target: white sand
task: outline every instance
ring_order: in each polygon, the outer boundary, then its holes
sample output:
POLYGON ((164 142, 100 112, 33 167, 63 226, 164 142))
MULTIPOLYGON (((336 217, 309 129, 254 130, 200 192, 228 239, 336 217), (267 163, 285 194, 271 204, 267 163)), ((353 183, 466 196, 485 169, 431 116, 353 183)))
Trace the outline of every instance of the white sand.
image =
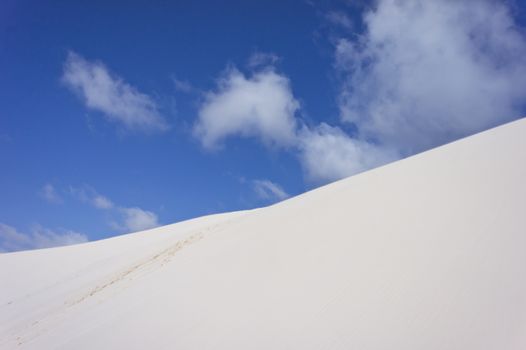
POLYGON ((81 245, 0 255, 0 349, 349 349, 422 350, 445 349, 526 349, 526 119, 521 120, 307 193, 264 209, 205 217, 144 232, 81 245))

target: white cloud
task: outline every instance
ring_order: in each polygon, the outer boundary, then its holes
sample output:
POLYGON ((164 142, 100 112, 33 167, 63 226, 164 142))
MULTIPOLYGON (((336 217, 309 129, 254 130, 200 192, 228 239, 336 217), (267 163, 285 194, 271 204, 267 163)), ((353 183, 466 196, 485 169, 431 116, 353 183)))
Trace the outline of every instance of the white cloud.
POLYGON ((110 209, 114 207, 114 206, 113 202, 106 197, 99 194, 96 194, 92 199, 92 201, 91 201, 94 206, 99 209, 110 209))
POLYGON ((158 218, 156 214, 152 212, 136 207, 129 208, 119 208, 119 209, 123 216, 123 224, 117 224, 117 226, 124 230, 128 232, 142 231, 147 229, 154 228, 159 226, 158 218))
POLYGON ((355 123, 362 137, 371 138, 406 155, 421 151, 520 117, 520 109, 526 103, 526 41, 515 25, 505 3, 490 0, 470 1, 439 0, 435 1, 403 0, 380 0, 375 8, 364 14, 364 21, 368 31, 358 40, 341 39, 336 46, 336 65, 345 79, 340 98, 341 117, 343 121, 355 123))
POLYGON ((347 16, 344 12, 338 11, 330 11, 325 14, 325 18, 331 23, 335 25, 339 26, 345 29, 352 29, 353 27, 353 23, 349 16, 347 16))
MULTIPOLYGON (((364 13, 365 33, 352 39, 342 38, 336 42, 335 65, 342 78, 342 86, 339 101, 341 121, 352 124, 355 132, 352 138, 341 129, 324 124, 312 127, 303 126, 297 116, 300 106, 293 94, 287 77, 276 73, 272 66, 248 78, 235 69, 230 69, 220 82, 218 91, 210 93, 200 109, 195 133, 206 148, 212 148, 225 138, 232 136, 257 137, 267 145, 285 146, 297 154, 309 180, 317 183, 336 180, 489 128, 520 117, 521 110, 526 106, 526 40, 516 27, 505 3, 490 0, 468 1, 439 0, 435 1, 407 0, 378 0, 373 8, 364 13)), ((338 13, 329 13, 328 19, 340 26, 351 25, 338 13)))
POLYGON ((5 133, 0 133, 0 142, 5 143, 10 143, 12 141, 12 137, 9 134, 5 133))
POLYGON ((247 63, 248 67, 253 69, 270 66, 273 66, 279 61, 280 57, 273 53, 259 52, 254 52, 249 58, 247 63))
POLYGON ((110 73, 104 64, 100 62, 90 62, 74 52, 70 52, 64 64, 62 80, 66 86, 74 92, 83 100, 87 107, 101 112, 111 121, 120 123, 126 129, 146 132, 167 130, 169 128, 166 121, 159 111, 156 103, 151 97, 141 92, 124 81, 119 77, 110 73))
POLYGON ((41 197, 47 201, 51 203, 62 203, 63 201, 61 197, 56 190, 54 186, 48 183, 49 184, 44 185, 40 191, 38 192, 41 197))
POLYGON ((216 148, 226 137, 237 135, 245 137, 259 137, 267 146, 289 146, 295 143, 295 133, 296 125, 295 114, 301 104, 293 96, 288 78, 276 73, 272 68, 258 72, 248 78, 235 68, 230 68, 219 81, 217 91, 208 93, 198 112, 198 120, 194 127, 194 135, 199 138, 203 146, 208 149, 216 148))
POLYGON ((280 201, 285 199, 289 197, 285 190, 279 185, 269 180, 253 180, 253 185, 255 193, 262 199, 272 201, 280 201))
POLYGON ((13 227, 0 222, 0 252, 6 252, 54 247, 59 246, 69 245, 87 242, 88 240, 87 236, 81 233, 69 230, 65 230, 55 231, 39 226, 32 229, 31 233, 22 233, 18 231, 13 227))
MULTIPOLYGON (((269 68, 248 79, 236 69, 230 69, 220 82, 219 92, 209 93, 208 98, 200 108, 198 121, 195 127, 195 133, 201 140, 205 148, 214 148, 222 139, 232 136, 255 136, 268 146, 288 146, 289 150, 296 153, 309 180, 315 183, 322 183, 346 177, 396 159, 395 153, 365 141, 351 138, 340 129, 322 123, 316 127, 298 126, 302 124, 295 114, 299 109, 299 104, 293 95, 288 78, 269 68)), ((288 195, 278 186, 265 180, 258 181, 254 182, 254 190, 261 198, 282 200, 288 195)))
POLYGON ((111 216, 120 218, 116 221, 114 220, 110 222, 111 227, 120 231, 129 232, 139 231, 160 226, 158 218, 156 214, 150 211, 145 210, 138 207, 128 207, 117 205, 107 197, 99 193, 93 188, 86 185, 79 187, 70 187, 70 193, 83 202, 87 203, 96 208, 108 212, 111 216))
MULTIPOLYGON (((309 180, 315 183, 322 183, 346 177, 396 159, 395 153, 365 141, 351 138, 340 129, 324 124, 314 127, 300 126, 301 122, 295 115, 299 108, 299 104, 293 95, 288 78, 275 72, 272 68, 268 68, 248 79, 236 69, 230 69, 220 81, 218 92, 211 92, 199 111, 199 119, 195 126, 195 135, 200 138, 204 148, 214 148, 222 139, 233 136, 250 136, 259 138, 266 146, 285 146, 291 151, 296 153, 309 180)), ((254 183, 254 189, 260 198, 282 200, 288 195, 277 185, 265 180, 259 180, 254 183)))
POLYGON ((324 123, 315 128, 309 129, 304 129, 301 134, 299 147, 300 151, 299 155, 302 165, 309 180, 316 183, 320 183, 334 181, 390 162, 398 158, 397 154, 390 150, 366 141, 351 138, 340 129, 336 127, 332 127, 324 123))
POLYGON ((180 92, 190 94, 188 93, 193 93, 198 91, 191 83, 185 80, 181 80, 176 78, 172 78, 176 90, 180 92))
POLYGON ((98 193, 95 189, 91 187, 86 185, 81 185, 83 186, 77 187, 69 186, 69 193, 81 201, 88 203, 94 207, 98 209, 111 209, 115 206, 112 201, 106 197, 98 193))

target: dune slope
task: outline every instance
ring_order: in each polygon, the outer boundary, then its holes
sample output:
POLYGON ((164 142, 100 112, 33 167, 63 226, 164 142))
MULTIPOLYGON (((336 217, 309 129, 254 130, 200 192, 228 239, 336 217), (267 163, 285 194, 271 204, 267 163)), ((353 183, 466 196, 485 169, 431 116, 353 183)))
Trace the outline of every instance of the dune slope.
POLYGON ((205 217, 134 234, 73 246, 0 255, 0 349, 391 349, 417 350, 450 349, 526 349, 526 118, 389 165, 328 185, 267 208, 205 217))

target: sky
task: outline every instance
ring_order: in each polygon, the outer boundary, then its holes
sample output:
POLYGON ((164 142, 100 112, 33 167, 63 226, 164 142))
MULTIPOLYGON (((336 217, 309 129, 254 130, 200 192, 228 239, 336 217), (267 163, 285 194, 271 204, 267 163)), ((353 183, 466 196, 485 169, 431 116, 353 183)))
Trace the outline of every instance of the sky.
POLYGON ((266 206, 317 187, 526 116, 526 4, 520 1, 469 0, 287 1, 24 1, 5 0, 0 3, 0 252, 42 248, 102 239, 210 214, 266 206))

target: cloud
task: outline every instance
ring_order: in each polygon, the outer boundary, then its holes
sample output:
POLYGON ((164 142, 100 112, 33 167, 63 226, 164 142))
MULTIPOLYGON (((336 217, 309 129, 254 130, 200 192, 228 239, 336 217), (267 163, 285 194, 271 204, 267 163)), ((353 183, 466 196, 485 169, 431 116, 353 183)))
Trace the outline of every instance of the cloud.
POLYGON ((12 142, 13 139, 12 138, 9 134, 5 133, 0 133, 0 142, 4 143, 8 143, 12 142))
POLYGON ((84 186, 78 187, 69 186, 69 193, 81 201, 89 204, 98 209, 111 209, 115 206, 111 200, 104 196, 100 194, 93 188, 86 185, 82 185, 84 186))
POLYGON ((150 132, 167 130, 169 126, 164 117, 160 114, 158 106, 151 97, 139 91, 119 77, 109 72, 105 65, 99 61, 91 62, 73 52, 69 52, 63 68, 62 80, 65 85, 80 97, 88 108, 101 112, 110 121, 119 123, 127 130, 150 132))
POLYGON ((96 196, 92 198, 92 203, 96 208, 101 209, 110 209, 114 207, 114 205, 111 200, 110 201, 107 197, 97 194, 96 196))
POLYGON ((136 207, 129 208, 119 208, 119 210, 123 216, 123 224, 117 224, 117 226, 126 231, 131 232, 140 231, 160 226, 157 215, 155 213, 136 207))
POLYGON ((61 197, 56 190, 53 185, 49 184, 44 185, 40 191, 38 193, 42 198, 51 203, 62 203, 63 201, 61 197))
POLYGON ((269 180, 253 180, 253 186, 254 190, 258 197, 264 200, 273 201, 280 201, 285 199, 289 197, 289 194, 279 185, 269 180))
POLYGON ((263 67, 273 66, 281 59, 277 55, 273 53, 259 52, 254 52, 249 58, 247 64, 248 68, 255 69, 263 67))
MULTIPOLYGON (((323 183, 349 176, 396 159, 395 153, 374 144, 350 137, 339 128, 323 124, 313 127, 305 126, 296 114, 300 106, 293 94, 287 77, 277 73, 271 66, 248 79, 235 68, 230 68, 220 81, 218 91, 208 93, 208 97, 199 110, 199 115, 193 134, 199 138, 205 148, 210 149, 217 147, 219 142, 228 137, 237 136, 253 136, 269 147, 279 146, 284 147, 298 156, 308 180, 314 183, 323 183)), ((283 200, 288 195, 278 186, 266 180, 259 180, 254 183, 254 190, 263 199, 283 200)))
MULTIPOLYGON (((396 159, 395 153, 374 144, 350 137, 339 128, 323 124, 312 127, 304 125, 296 114, 300 106, 293 94, 287 77, 277 73, 271 66, 256 74, 251 78, 247 78, 236 69, 230 68, 220 82, 220 86, 217 92, 209 92, 208 98, 200 108, 199 117, 194 129, 195 133, 206 149, 214 148, 224 138, 235 136, 250 136, 260 139, 266 146, 284 146, 298 156, 308 180, 314 183, 323 183, 349 176, 396 159)), ((283 200, 287 195, 279 186, 265 180, 254 182, 254 189, 261 198, 283 200)))
POLYGON ((89 204, 95 208, 106 211, 107 212, 114 217, 119 217, 118 221, 114 220, 110 221, 110 226, 120 231, 129 232, 139 231, 160 226, 158 217, 155 213, 136 207, 128 207, 117 205, 106 196, 99 193, 91 186, 84 185, 80 187, 70 187, 70 193, 81 201, 89 204))
POLYGON ((172 79, 176 91, 188 94, 198 93, 201 91, 195 87, 189 82, 185 80, 181 80, 176 78, 177 77, 172 77, 172 79))
POLYGON ((334 25, 350 30, 354 27, 353 23, 351 19, 348 15, 343 12, 339 11, 330 11, 325 14, 325 19, 334 25))
POLYGON ((300 151, 299 156, 307 177, 311 182, 320 183, 334 181, 350 175, 356 174, 387 163, 395 160, 399 157, 395 152, 372 143, 350 137, 337 127, 332 127, 323 123, 314 128, 305 128, 301 134, 299 147, 300 151))
POLYGON ((194 134, 201 142, 204 148, 209 149, 217 148, 224 139, 230 136, 255 137, 259 138, 268 146, 289 146, 295 143, 295 133, 296 125, 295 114, 301 105, 293 96, 288 78, 277 73, 270 67, 247 78, 244 74, 234 68, 229 68, 218 82, 217 90, 206 94, 205 101, 200 107, 198 113, 198 119, 194 127, 194 134))
POLYGON ((371 139, 404 155, 410 155, 518 118, 526 101, 526 40, 516 27, 505 3, 490 0, 470 1, 439 0, 435 1, 401 0, 380 0, 374 8, 366 12, 363 17, 366 31, 359 40, 340 39, 336 46, 336 66, 344 80, 339 101, 342 121, 356 125, 362 138, 371 139))
MULTIPOLYGON (((325 124, 306 126, 299 120, 300 106, 293 94, 288 77, 277 73, 270 63, 261 71, 248 78, 232 67, 220 81, 218 90, 210 93, 199 111, 195 132, 205 148, 212 148, 225 138, 233 136, 256 137, 268 146, 284 146, 298 156, 308 180, 321 183, 352 175, 389 162, 519 118, 526 105, 526 40, 515 24, 505 3, 490 0, 468 1, 439 0, 435 1, 407 0, 379 0, 363 14, 364 33, 336 40, 335 51, 335 66, 342 85, 338 100, 341 122, 349 124, 354 131, 352 137, 345 133, 342 128, 325 124)), ((339 26, 350 24, 340 13, 332 12, 327 19, 339 26)))
POLYGON ((54 247, 59 246, 69 245, 87 242, 88 240, 87 236, 81 233, 69 230, 54 231, 40 226, 35 227, 29 234, 20 232, 15 228, 0 222, 0 252, 7 252, 54 247))

